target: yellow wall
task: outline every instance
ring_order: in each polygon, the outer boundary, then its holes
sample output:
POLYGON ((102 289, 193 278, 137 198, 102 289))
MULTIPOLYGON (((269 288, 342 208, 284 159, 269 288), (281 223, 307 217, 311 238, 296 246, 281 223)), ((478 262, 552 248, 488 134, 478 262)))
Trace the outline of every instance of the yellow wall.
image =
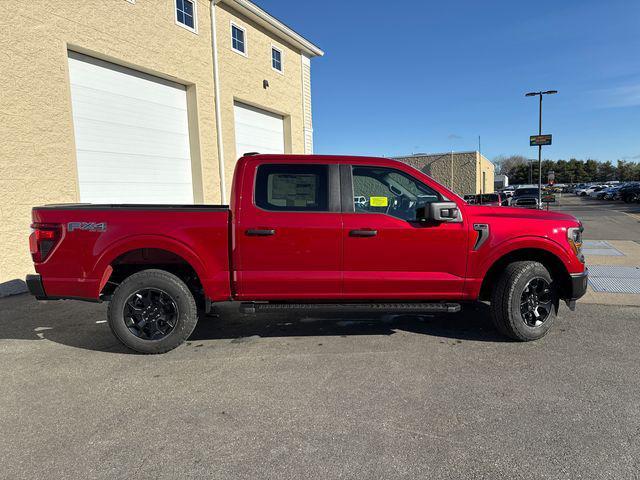
POLYGON ((237 158, 235 145, 233 101, 247 104, 285 116, 285 153, 304 153, 301 53, 277 38, 260 26, 253 23, 224 4, 219 4, 216 11, 216 24, 219 62, 220 68, 221 109, 223 130, 223 137, 227 191, 229 196, 232 176, 237 158), (246 30, 246 56, 231 49, 231 21, 246 30), (271 52, 272 44, 283 51, 283 75, 271 68, 271 52), (263 80, 268 80, 269 88, 263 88, 263 80))
POLYGON ((236 16, 225 5, 216 6, 217 18, 219 61, 227 188, 227 199, 221 199, 216 134, 211 37, 210 1, 197 0, 198 34, 175 24, 174 2, 170 0, 138 0, 133 4, 125 0, 30 0, 1 3, 0 8, 0 164, 0 283, 19 278, 33 271, 28 246, 30 210, 34 205, 79 201, 67 55, 69 49, 187 85, 195 202, 218 203, 227 201, 235 160, 235 143, 233 109, 233 98, 286 115, 290 128, 288 144, 291 152, 303 152, 301 54, 241 16, 236 16), (233 15, 247 29, 248 59, 230 50, 230 20, 233 15), (284 76, 271 69, 271 42, 284 50, 284 76), (262 88, 262 79, 268 79, 271 86, 267 91, 262 88))
POLYGON ((478 153, 479 163, 479 170, 477 178, 477 193, 494 193, 495 165, 485 157, 478 153), (485 186, 482 185, 483 171, 485 175, 485 186))
POLYGON ((494 165, 485 157, 475 151, 469 152, 450 152, 439 154, 419 154, 407 157, 397 158, 399 160, 411 165, 430 176, 443 185, 451 189, 459 195, 483 193, 492 193, 494 189, 494 165), (482 190, 482 172, 486 173, 486 189, 482 190))

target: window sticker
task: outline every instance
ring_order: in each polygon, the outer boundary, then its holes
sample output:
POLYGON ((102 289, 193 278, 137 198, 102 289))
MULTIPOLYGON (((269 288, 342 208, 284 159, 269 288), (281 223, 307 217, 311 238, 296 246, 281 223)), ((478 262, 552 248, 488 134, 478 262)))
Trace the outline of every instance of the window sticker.
POLYGON ((371 207, 387 207, 388 205, 388 198, 383 196, 371 196, 369 199, 369 203, 371 207))

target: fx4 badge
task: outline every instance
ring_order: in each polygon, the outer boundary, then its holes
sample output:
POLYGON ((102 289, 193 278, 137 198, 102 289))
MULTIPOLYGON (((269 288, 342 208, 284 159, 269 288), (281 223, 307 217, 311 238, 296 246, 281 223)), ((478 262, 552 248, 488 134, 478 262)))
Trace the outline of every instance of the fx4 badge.
POLYGON ((68 231, 71 232, 75 230, 89 231, 94 232, 104 232, 107 228, 107 224, 104 222, 99 223, 95 222, 68 222, 67 227, 68 231))

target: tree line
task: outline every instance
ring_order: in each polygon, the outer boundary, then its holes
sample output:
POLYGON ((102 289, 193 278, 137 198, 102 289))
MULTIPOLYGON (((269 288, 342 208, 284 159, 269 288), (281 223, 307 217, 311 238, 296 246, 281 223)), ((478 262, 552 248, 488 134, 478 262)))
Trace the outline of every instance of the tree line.
MULTIPOLYGON (((618 160, 615 166, 611 161, 601 162, 592 159, 580 160, 573 158, 569 160, 542 160, 542 182, 547 184, 548 173, 553 170, 555 178, 555 183, 571 183, 604 182, 613 180, 626 181, 640 181, 640 163, 618 160)), ((531 162, 524 156, 503 156, 494 158, 493 162, 496 168, 496 174, 506 174, 509 179, 509 184, 516 184, 537 183, 538 175, 538 164, 537 160, 531 162)))

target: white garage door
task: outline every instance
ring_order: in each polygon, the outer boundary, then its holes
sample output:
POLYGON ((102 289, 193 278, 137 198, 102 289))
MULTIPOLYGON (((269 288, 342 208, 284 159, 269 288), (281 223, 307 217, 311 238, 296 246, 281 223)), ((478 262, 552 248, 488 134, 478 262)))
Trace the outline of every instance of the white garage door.
POLYGON ((184 204, 193 203, 193 193, 188 126, 186 91, 184 86, 69 51, 69 68, 80 195, 81 202, 100 203, 171 203, 184 204))
POLYGON ((279 154, 284 153, 284 126, 283 117, 248 105, 235 102, 234 106, 236 149, 236 154, 239 158, 244 154, 250 152, 257 152, 265 154, 279 154))

